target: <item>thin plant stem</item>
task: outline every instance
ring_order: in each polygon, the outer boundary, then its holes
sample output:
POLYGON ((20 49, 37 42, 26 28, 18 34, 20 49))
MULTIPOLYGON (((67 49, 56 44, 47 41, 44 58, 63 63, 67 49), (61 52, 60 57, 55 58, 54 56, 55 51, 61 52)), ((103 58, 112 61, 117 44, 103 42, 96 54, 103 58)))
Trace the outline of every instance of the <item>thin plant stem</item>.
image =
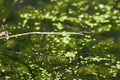
MULTIPOLYGON (((42 34, 53 35, 68 35, 66 34, 75 35, 84 35, 84 33, 80 32, 26 32, 28 33, 24 33, 12 35, 8 36, 10 38, 22 36, 26 35, 30 35, 34 34, 38 35, 42 34)), ((4 37, 0 37, 0 39, 4 39, 8 37, 2 36, 4 37)))

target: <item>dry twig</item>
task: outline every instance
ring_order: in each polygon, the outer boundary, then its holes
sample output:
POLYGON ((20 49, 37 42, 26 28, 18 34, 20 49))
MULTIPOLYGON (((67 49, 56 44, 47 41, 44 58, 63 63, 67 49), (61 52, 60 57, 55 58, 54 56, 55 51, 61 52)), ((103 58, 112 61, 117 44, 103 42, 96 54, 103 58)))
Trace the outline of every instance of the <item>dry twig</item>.
MULTIPOLYGON (((27 32, 29 33, 24 33, 12 35, 8 36, 10 38, 22 36, 27 35, 34 34, 39 35, 37 34, 42 34, 55 35, 62 35, 68 34, 72 35, 70 34, 79 35, 85 35, 83 34, 87 32, 82 32, 84 33, 80 32, 82 33, 78 32, 27 32)), ((4 37, 0 37, 0 39, 4 39, 8 37, 2 36, 4 37)))

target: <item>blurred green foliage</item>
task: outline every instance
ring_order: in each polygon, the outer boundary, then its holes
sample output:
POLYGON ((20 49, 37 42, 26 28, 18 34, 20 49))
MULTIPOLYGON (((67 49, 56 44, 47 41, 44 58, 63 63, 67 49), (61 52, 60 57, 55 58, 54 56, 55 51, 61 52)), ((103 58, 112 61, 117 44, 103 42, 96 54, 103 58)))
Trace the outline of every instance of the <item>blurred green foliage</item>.
MULTIPOLYGON (((52 32, 50 31, 59 32, 68 31, 75 32, 75 30, 66 28, 66 24, 67 25, 74 27, 84 31, 88 31, 93 34, 85 34, 84 36, 76 35, 31 35, 23 36, 15 38, 12 38, 8 40, 0 40, 0 80, 119 80, 120 78, 120 20, 120 0, 0 0, 0 20, 1 24, 0 25, 4 24, 11 35, 25 32, 36 31, 44 32, 45 31, 52 32)), ((2 32, 2 26, 1 29, 2 32)))

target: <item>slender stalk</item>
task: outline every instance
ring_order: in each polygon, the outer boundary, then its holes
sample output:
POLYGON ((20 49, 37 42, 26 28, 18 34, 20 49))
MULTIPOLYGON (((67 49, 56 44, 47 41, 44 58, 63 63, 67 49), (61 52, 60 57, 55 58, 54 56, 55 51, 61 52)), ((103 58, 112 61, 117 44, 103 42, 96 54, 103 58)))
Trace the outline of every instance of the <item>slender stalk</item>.
MULTIPOLYGON (((42 34, 53 35, 60 35, 65 34, 63 35, 68 34, 73 35, 71 34, 76 35, 84 35, 84 33, 80 33, 79 31, 79 33, 75 32, 27 32, 29 33, 24 33, 12 35, 9 36, 9 38, 17 37, 26 35, 30 35, 34 34, 38 35, 42 34)), ((0 39, 4 39, 8 37, 0 37, 0 39)))

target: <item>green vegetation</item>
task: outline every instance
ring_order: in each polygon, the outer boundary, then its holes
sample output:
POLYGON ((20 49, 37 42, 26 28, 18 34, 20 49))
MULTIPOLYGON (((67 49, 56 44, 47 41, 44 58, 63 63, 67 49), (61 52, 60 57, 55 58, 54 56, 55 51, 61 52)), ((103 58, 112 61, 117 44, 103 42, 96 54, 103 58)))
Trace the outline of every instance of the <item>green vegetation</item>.
MULTIPOLYGON (((120 0, 0 0, 0 19, 1 25, 5 25, 7 30, 9 31, 9 35, 19 34, 20 33, 36 31, 39 32, 76 32, 75 29, 77 28, 82 31, 87 31, 92 33, 89 34, 84 34, 83 36, 79 35, 39 35, 29 35, 11 38, 8 40, 4 39, 0 39, 0 80, 119 80, 120 78, 120 0), (73 27, 74 29, 70 29, 66 27, 67 25, 73 27)), ((0 27, 0 31, 2 31, 2 27, 0 27)))

